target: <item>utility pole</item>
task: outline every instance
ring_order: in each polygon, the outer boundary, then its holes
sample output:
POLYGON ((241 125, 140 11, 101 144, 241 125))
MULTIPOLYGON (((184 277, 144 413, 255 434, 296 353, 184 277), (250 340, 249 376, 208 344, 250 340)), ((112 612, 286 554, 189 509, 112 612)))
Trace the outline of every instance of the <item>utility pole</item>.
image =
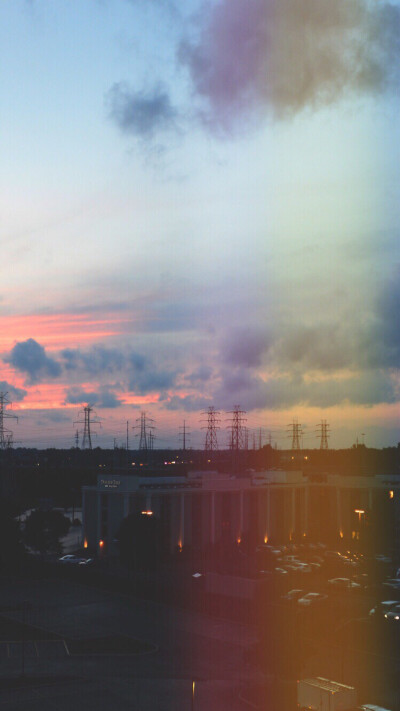
POLYGON ((262 430, 263 429, 259 428, 259 432, 258 449, 261 450, 262 448, 262 430))
POLYGON ((0 392, 0 449, 6 450, 12 447, 13 437, 13 432, 5 427, 4 420, 9 419, 13 419, 18 421, 18 417, 9 413, 6 411, 7 405, 11 405, 11 404, 7 396, 9 394, 6 392, 0 392))
POLYGON ((186 450, 187 438, 190 434, 186 426, 186 421, 184 420, 183 422, 183 426, 180 427, 181 432, 180 430, 179 436, 182 440, 182 451, 185 452, 186 450))
POLYGON ((218 424, 220 421, 219 416, 220 412, 215 410, 214 406, 209 406, 207 411, 201 413, 201 414, 207 415, 207 425, 201 428, 206 430, 204 449, 206 458, 212 461, 214 457, 214 453, 218 450, 217 431, 219 428, 218 424))
POLYGON ((318 434, 317 435, 320 439, 320 450, 326 450, 329 448, 328 443, 328 439, 330 435, 329 425, 326 420, 321 420, 321 424, 317 425, 317 430, 318 434))
POLYGON ((154 442, 155 436, 153 432, 151 430, 149 433, 149 450, 154 450, 154 442))
POLYGON ((129 450, 129 422, 127 419, 126 424, 126 447, 127 453, 129 450))
POLYGON ((96 416, 96 412, 95 414, 93 408, 89 403, 83 408, 84 420, 78 420, 73 424, 84 424, 84 429, 82 441, 82 449, 92 449, 92 445, 91 428, 92 425, 100 425, 101 423, 97 420, 91 420, 91 413, 94 413, 94 416, 96 416))
POLYGON ((302 434, 302 426, 298 422, 297 418, 294 418, 292 424, 288 425, 289 431, 288 437, 292 437, 292 445, 291 447, 292 451, 301 449, 300 442, 300 437, 302 434))

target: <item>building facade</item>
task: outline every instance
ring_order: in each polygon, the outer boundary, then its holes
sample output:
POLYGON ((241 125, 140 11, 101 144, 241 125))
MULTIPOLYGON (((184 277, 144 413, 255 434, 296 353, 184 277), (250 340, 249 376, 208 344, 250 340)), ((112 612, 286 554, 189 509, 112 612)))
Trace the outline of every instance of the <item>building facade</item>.
POLYGON ((118 554, 116 539, 122 520, 131 514, 154 515, 160 520, 168 548, 172 550, 189 546, 200 549, 223 540, 240 543, 246 536, 256 543, 271 542, 277 544, 295 540, 317 540, 325 542, 360 540, 368 530, 374 530, 376 535, 382 535, 382 545, 397 536, 400 517, 400 477, 372 477, 324 475, 316 481, 308 479, 301 471, 270 470, 262 472, 247 472, 240 476, 210 472, 190 472, 186 477, 150 476, 141 477, 128 474, 98 476, 97 486, 83 488, 83 530, 85 545, 92 550, 101 550, 108 555, 118 554))

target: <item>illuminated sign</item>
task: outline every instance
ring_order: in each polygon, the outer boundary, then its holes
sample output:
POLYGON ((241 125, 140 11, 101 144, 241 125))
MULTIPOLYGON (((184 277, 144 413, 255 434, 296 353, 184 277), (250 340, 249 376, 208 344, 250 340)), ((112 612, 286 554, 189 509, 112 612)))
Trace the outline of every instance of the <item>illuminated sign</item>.
POLYGON ((111 489, 115 489, 119 488, 121 484, 121 480, 111 478, 109 479, 100 479, 100 485, 102 488, 111 489))

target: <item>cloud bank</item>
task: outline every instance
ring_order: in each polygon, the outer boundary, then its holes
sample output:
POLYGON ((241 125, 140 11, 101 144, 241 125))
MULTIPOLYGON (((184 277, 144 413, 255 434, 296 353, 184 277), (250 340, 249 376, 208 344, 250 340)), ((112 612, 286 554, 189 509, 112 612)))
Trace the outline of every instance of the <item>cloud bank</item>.
POLYGON ((179 61, 188 69, 194 94, 203 100, 202 113, 204 121, 212 128, 229 131, 237 127, 240 122, 269 114, 276 119, 289 116, 308 107, 317 107, 329 104, 349 94, 369 95, 383 92, 398 86, 400 66, 400 8, 388 2, 374 2, 368 0, 233 0, 219 0, 204 17, 196 39, 183 38, 179 50, 179 61))

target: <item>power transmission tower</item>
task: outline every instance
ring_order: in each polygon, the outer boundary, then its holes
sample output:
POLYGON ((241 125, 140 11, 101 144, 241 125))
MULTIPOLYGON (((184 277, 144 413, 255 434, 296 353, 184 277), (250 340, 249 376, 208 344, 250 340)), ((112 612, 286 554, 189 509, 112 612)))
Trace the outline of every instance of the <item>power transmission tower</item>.
POLYGON ((179 429, 183 431, 180 431, 179 436, 182 440, 182 449, 185 453, 186 449, 187 439, 190 434, 186 426, 186 423, 184 419, 183 425, 179 429))
POLYGON ((75 438, 75 448, 78 449, 79 449, 79 430, 77 429, 75 433, 74 440, 75 438))
POLYGON ((297 419, 293 419, 293 422, 288 426, 289 430, 288 436, 292 438, 292 443, 291 450, 301 450, 300 442, 300 438, 302 434, 302 426, 298 423, 297 419))
POLYGON ((140 434, 135 436, 139 436, 139 450, 147 452, 150 447, 150 434, 152 434, 152 429, 154 429, 154 424, 147 424, 155 421, 152 419, 147 417, 146 412, 142 410, 140 418, 135 420, 141 424, 136 426, 138 429, 140 425, 140 434))
POLYGON ((202 412, 201 414, 207 415, 207 425, 201 428, 206 429, 206 433, 204 449, 206 455, 212 461, 214 452, 218 450, 217 431, 219 428, 218 424, 220 421, 219 416, 220 412, 215 410, 214 406, 209 406, 206 412, 202 412))
POLYGON ((232 414, 232 418, 229 420, 231 424, 229 425, 230 433, 230 446, 232 450, 236 452, 245 447, 246 441, 248 442, 248 431, 243 423, 247 420, 243 416, 247 413, 243 410, 240 410, 240 405, 235 405, 233 410, 227 414, 232 414))
POLYGON ((148 444, 149 442, 149 450, 154 450, 154 442, 155 436, 153 432, 151 430, 149 433, 148 444))
POLYGON ((84 420, 78 420, 73 423, 76 424, 84 424, 84 429, 82 441, 82 449, 92 449, 92 445, 91 428, 92 425, 100 425, 99 420, 95 420, 91 419, 91 413, 94 413, 94 416, 96 416, 96 412, 95 414, 93 408, 89 403, 83 408, 84 420))
POLYGON ((329 425, 326 420, 321 420, 321 423, 317 427, 317 433, 318 431, 317 437, 320 437, 320 450, 326 450, 329 448, 328 443, 329 434, 330 430, 329 429, 329 425))
POLYGON ((9 419, 14 419, 18 421, 18 417, 9 413, 6 411, 7 405, 12 405, 7 397, 8 393, 6 392, 0 392, 0 449, 8 449, 12 447, 13 441, 13 432, 5 427, 4 420, 9 419))
POLYGON ((263 429, 259 428, 258 449, 261 450, 262 448, 262 430, 263 429))
POLYGON ((126 447, 127 453, 129 450, 129 421, 126 421, 126 447))

